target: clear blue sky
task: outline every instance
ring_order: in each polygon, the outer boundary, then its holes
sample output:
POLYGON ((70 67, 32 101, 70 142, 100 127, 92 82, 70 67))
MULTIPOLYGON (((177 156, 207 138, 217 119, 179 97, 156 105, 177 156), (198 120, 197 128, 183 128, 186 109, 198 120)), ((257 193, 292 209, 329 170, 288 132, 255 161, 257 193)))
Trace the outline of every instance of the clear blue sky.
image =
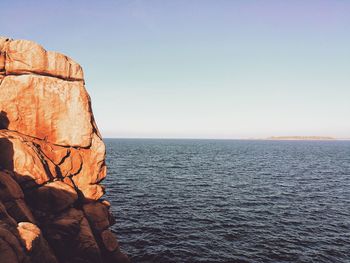
POLYGON ((264 137, 274 135, 325 135, 350 138, 350 1, 331 0, 327 1, 298 0, 282 1, 186 0, 64 1, 29 1, 1 0, 0 34, 14 38, 34 40, 49 50, 59 51, 68 55, 80 63, 84 69, 87 88, 92 98, 94 113, 101 131, 105 137, 163 137, 230 138, 264 137))

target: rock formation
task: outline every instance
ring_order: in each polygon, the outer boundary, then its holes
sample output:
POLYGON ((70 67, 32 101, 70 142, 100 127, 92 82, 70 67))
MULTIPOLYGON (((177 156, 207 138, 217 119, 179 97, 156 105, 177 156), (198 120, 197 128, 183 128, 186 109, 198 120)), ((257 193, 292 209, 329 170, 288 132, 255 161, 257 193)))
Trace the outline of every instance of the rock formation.
POLYGON ((130 262, 120 250, 116 237, 109 228, 115 221, 109 210, 109 203, 101 198, 105 192, 100 182, 106 177, 105 154, 105 147, 94 120, 89 96, 85 90, 83 72, 81 66, 64 55, 46 50, 39 45, 31 41, 0 38, 0 258, 2 263, 31 262, 84 262, 88 263, 111 262, 130 262))

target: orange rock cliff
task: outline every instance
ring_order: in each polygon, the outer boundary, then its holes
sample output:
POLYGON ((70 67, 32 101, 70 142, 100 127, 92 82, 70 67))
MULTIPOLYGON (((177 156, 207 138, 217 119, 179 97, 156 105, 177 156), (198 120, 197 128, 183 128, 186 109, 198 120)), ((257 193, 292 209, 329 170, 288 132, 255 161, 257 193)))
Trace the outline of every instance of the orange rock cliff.
POLYGON ((102 199, 104 189, 100 182, 106 177, 105 154, 105 146, 94 120, 89 96, 84 86, 83 71, 79 64, 64 55, 46 50, 34 42, 23 40, 13 40, 0 37, 0 258, 2 263, 37 262, 97 263, 102 262, 129 262, 128 257, 121 252, 116 237, 109 228, 115 221, 109 210, 109 202, 102 199))

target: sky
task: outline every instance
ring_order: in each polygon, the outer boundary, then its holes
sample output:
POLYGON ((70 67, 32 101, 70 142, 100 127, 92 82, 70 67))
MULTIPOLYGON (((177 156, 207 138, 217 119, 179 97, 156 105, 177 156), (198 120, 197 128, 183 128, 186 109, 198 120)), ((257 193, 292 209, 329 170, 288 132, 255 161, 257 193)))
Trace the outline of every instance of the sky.
POLYGON ((58 51, 69 56, 81 64, 84 70, 87 89, 91 97, 94 115, 103 137, 132 138, 212 138, 225 139, 296 135, 305 136, 331 136, 343 138, 350 138, 350 1, 342 0, 292 0, 288 1, 218 0, 137 0, 91 1, 87 0, 55 1, 31 1, 1 0, 0 35, 18 39, 29 39, 41 44, 48 50, 58 51))

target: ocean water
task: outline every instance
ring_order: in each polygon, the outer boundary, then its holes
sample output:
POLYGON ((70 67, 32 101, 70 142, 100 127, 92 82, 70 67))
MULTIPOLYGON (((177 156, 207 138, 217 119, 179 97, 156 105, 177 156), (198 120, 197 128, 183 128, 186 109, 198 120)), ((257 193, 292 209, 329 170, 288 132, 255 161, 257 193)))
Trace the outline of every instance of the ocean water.
POLYGON ((130 255, 133 262, 331 262, 350 262, 350 141, 257 141, 223 140, 154 140, 132 139, 106 139, 108 175, 104 183, 107 188, 106 197, 112 202, 112 210, 118 222, 114 227, 123 250, 130 255))

